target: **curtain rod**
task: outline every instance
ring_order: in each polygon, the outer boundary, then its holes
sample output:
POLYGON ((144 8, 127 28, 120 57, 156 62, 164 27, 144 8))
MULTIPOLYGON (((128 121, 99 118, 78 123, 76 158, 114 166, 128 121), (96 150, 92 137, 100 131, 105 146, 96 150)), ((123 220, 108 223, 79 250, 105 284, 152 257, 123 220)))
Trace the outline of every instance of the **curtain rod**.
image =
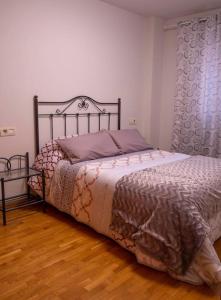
MULTIPOLYGON (((191 24, 192 21, 191 20, 187 20, 185 21, 181 21, 176 24, 166 25, 164 27, 164 31, 173 30, 177 29, 178 28, 178 24, 182 26, 186 26, 191 24)), ((206 17, 202 17, 198 19, 200 23, 201 22, 206 22, 209 16, 212 16, 210 15, 206 17)), ((218 16, 217 13, 216 16, 218 16)))

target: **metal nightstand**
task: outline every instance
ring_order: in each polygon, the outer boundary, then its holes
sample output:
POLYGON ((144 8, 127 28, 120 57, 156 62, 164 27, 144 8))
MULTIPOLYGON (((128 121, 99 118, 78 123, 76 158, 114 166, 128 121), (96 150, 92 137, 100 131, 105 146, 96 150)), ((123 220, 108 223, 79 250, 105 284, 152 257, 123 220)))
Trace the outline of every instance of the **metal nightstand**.
POLYGON ((3 225, 7 224, 6 216, 8 211, 10 211, 32 205, 45 202, 45 179, 44 172, 35 170, 29 167, 29 156, 28 152, 24 155, 15 155, 9 158, 4 158, 0 157, 0 166, 4 167, 0 169, 1 191, 1 200, 0 211, 2 211, 2 215, 3 225), (21 179, 25 179, 26 189, 25 193, 18 194, 14 196, 6 197, 5 186, 6 183, 12 181, 19 180, 21 179), (33 176, 41 176, 42 180, 42 197, 37 195, 33 195, 29 186, 28 183, 29 178, 33 176))

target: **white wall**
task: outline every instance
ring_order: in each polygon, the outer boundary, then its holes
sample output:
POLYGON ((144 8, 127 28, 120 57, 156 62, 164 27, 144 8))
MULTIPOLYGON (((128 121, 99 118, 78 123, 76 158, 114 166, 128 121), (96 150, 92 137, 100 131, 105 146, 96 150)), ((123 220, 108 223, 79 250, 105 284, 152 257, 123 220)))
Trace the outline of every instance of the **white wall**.
POLYGON ((143 86, 144 93, 141 118, 142 122, 142 131, 147 141, 155 146, 159 146, 160 124, 160 117, 161 95, 162 73, 162 67, 163 43, 163 37, 164 33, 163 28, 164 23, 162 19, 154 17, 147 18, 146 35, 146 55, 144 63, 145 70, 144 77, 144 88, 143 86))
POLYGON ((172 128, 173 121, 174 101, 175 90, 176 76, 176 30, 169 30, 164 32, 164 46, 162 66, 162 74, 161 97, 161 106, 159 112, 160 126, 159 143, 159 147, 166 150, 170 150, 171 146, 172 128))
POLYGON ((157 147, 159 146, 160 133, 161 123, 160 117, 161 101, 162 76, 162 64, 163 60, 162 60, 164 48, 163 41, 164 32, 163 29, 163 20, 158 18, 153 18, 153 36, 152 59, 152 91, 150 101, 151 105, 150 110, 151 114, 150 119, 150 142, 157 147))
MULTIPOLYGON (((16 136, 0 138, 0 156, 7 156, 17 153, 22 153, 29 151, 33 160, 34 152, 33 117, 33 95, 38 94, 40 100, 58 101, 66 100, 80 94, 84 94, 101 101, 115 101, 118 97, 122 97, 122 128, 128 127, 129 118, 136 118, 137 126, 148 142, 167 150, 170 150, 173 114, 176 68, 176 30, 163 31, 164 25, 172 25, 179 21, 193 16, 168 20, 165 24, 162 19, 153 17, 147 18, 128 12, 97 0, 1 0, 0 5, 0 126, 16 126, 16 136)), ((209 14, 206 12, 197 16, 209 14)))
POLYGON ((145 131, 149 126, 148 113, 141 113, 144 103, 150 101, 144 89, 149 70, 147 65, 149 48, 153 47, 153 37, 149 40, 149 33, 147 29, 149 20, 99 1, 93 0, 1 0, 0 4, 0 126, 16 126, 16 136, 0 138, 0 156, 7 156, 17 153, 23 153, 29 150, 32 160, 34 151, 33 118, 33 106, 32 99, 35 94, 39 95, 40 100, 56 101, 69 99, 79 94, 84 94, 101 101, 113 101, 120 97, 122 98, 122 128, 128 127, 128 121, 129 117, 135 117, 143 134, 147 136, 145 131))

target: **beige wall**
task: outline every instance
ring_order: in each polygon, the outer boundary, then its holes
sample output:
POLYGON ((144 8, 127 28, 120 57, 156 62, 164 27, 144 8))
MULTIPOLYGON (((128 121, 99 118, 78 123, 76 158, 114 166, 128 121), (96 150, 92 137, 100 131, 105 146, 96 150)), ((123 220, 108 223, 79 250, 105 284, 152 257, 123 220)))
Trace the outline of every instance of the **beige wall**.
POLYGON ((33 106, 32 99, 34 94, 38 95, 41 100, 55 101, 68 99, 79 94, 86 94, 98 100, 115 101, 118 97, 122 97, 122 128, 128 127, 128 120, 132 117, 137 119, 137 127, 146 135, 145 131, 149 126, 148 113, 142 113, 143 104, 151 100, 147 96, 144 89, 149 70, 147 65, 149 50, 152 46, 153 36, 149 39, 148 25, 149 20, 142 17, 117 8, 96 0, 2 0, 0 4, 0 116, 0 127, 7 126, 16 126, 16 136, 0 138, 0 156, 7 156, 17 153, 22 153, 29 151, 33 160, 34 148, 33 125, 33 106))

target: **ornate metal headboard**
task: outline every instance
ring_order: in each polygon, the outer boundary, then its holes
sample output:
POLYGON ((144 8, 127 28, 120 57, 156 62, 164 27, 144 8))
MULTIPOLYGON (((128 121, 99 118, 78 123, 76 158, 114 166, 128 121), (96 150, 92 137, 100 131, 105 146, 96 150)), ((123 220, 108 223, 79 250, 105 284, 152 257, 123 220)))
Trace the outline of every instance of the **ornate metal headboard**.
MULTIPOLYGON (((36 156, 39 152, 40 148, 40 119, 47 119, 49 122, 50 133, 49 135, 51 140, 59 136, 55 134, 54 124, 57 119, 62 120, 62 124, 60 121, 59 130, 62 126, 62 135, 67 136, 69 132, 79 134, 81 124, 79 119, 83 117, 86 123, 87 131, 89 134, 91 131, 91 127, 92 119, 96 118, 97 128, 96 132, 102 129, 111 129, 111 123, 112 119, 111 116, 115 116, 115 129, 120 129, 121 119, 121 99, 119 98, 117 102, 104 102, 106 103, 99 102, 87 96, 78 96, 66 101, 58 102, 38 101, 38 96, 34 96, 34 111, 35 133, 35 148, 36 156), (101 127, 102 118, 106 118, 106 128, 101 127), (68 123, 69 119, 74 120, 74 122, 68 123), (43 108, 42 112, 39 110, 43 108)), ((46 130, 44 126, 44 131, 46 130)))

